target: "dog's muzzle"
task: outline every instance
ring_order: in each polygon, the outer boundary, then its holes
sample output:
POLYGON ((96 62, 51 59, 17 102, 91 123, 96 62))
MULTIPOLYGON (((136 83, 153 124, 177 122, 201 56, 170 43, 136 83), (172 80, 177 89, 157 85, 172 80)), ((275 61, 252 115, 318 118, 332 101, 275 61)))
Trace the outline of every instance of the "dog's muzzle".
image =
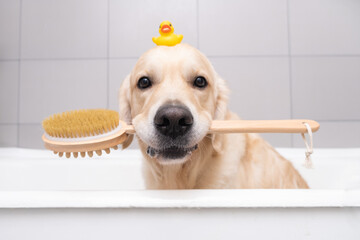
POLYGON ((154 124, 156 128, 156 131, 163 135, 172 139, 175 139, 184 135, 190 130, 193 124, 193 117, 189 109, 184 106, 180 105, 165 105, 158 110, 155 116, 154 120, 154 124))
POLYGON ((189 146, 189 141, 191 137, 191 130, 193 126, 194 121, 193 116, 190 111, 186 106, 180 105, 168 104, 159 108, 155 115, 154 120, 154 125, 156 132, 156 136, 158 144, 159 143, 157 147, 153 147, 149 146, 147 150, 147 154, 151 157, 155 157, 161 155, 162 158, 169 159, 179 159, 184 157, 189 154, 193 151, 197 149, 197 145, 189 146))

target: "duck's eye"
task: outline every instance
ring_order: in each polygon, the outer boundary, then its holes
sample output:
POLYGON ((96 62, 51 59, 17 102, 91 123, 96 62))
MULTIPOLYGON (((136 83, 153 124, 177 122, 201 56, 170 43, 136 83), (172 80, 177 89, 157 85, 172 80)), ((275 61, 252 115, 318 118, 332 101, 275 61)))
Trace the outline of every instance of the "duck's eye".
POLYGON ((161 25, 158 27, 161 28, 161 25))
POLYGON ((205 78, 201 76, 197 76, 199 77, 196 77, 193 83, 194 86, 198 88, 205 88, 208 84, 205 78))
POLYGON ((142 77, 138 80, 137 87, 140 89, 145 89, 151 87, 152 84, 151 83, 150 79, 147 77, 142 77))
POLYGON ((173 24, 169 24, 170 28, 172 25, 173 24))

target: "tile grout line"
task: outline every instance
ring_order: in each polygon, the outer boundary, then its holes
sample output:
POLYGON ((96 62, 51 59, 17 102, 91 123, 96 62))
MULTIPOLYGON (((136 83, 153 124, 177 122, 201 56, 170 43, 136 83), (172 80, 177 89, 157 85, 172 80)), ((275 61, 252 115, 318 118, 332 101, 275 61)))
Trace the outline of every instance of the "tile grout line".
POLYGON ((24 58, 20 60, 25 61, 92 61, 101 60, 105 60, 108 58, 106 57, 101 57, 83 58, 73 57, 75 58, 68 57, 70 58, 24 58))
MULTIPOLYGON (((323 123, 360 123, 360 119, 333 119, 335 120, 327 119, 314 119, 318 122, 323 123)), ((23 122, 25 123, 21 123, 21 125, 41 125, 41 122, 23 122)), ((13 125, 17 126, 17 123, 11 123, 3 122, 5 123, 0 123, 0 126, 5 125, 3 126, 13 125)))
MULTIPOLYGON (((30 123, 21 123, 21 125, 36 125, 40 126, 43 124, 40 122, 35 122, 37 123, 33 122, 34 123, 28 122, 30 123)), ((13 125, 17 126, 17 123, 0 123, 0 126, 5 125, 3 126, 13 125)))
MULTIPOLYGON (((280 58, 289 57, 289 54, 278 54, 270 55, 252 54, 249 54, 245 55, 206 55, 207 57, 220 58, 280 58)), ((293 54, 292 53, 291 58, 347 58, 345 57, 351 58, 349 57, 358 58, 360 57, 360 55, 345 55, 327 54, 293 54)))
MULTIPOLYGON (((292 67, 291 48, 291 43, 290 24, 290 17, 289 0, 287 0, 286 3, 286 7, 287 15, 286 13, 287 19, 287 25, 288 49, 288 53, 289 79, 289 88, 290 106, 290 118, 293 119, 293 100, 292 81, 292 67)), ((294 147, 294 135, 292 135, 291 138, 291 147, 294 147)))
POLYGON ((21 36, 22 28, 22 0, 20 0, 19 5, 19 34, 18 51, 18 82, 17 95, 18 93, 17 100, 17 143, 17 147, 20 147, 20 103, 21 97, 20 99, 21 79, 21 63, 22 65, 21 56, 22 56, 21 51, 21 40, 22 34, 21 36))
POLYGON ((199 29, 199 0, 196 0, 196 13, 197 17, 196 15, 197 23, 197 49, 201 49, 200 48, 199 42, 200 44, 199 37, 200 37, 199 34, 200 30, 199 29))
MULTIPOLYGON (((99 60, 105 60, 110 59, 108 60, 129 59, 136 59, 140 57, 141 56, 127 56, 125 57, 114 57, 82 58, 70 58, 72 57, 66 58, 22 58, 21 61, 71 61, 86 60, 90 61, 99 60)), ((285 55, 207 55, 208 58, 282 58, 289 57, 289 55, 289 54, 285 55)), ((290 56, 292 58, 323 58, 350 57, 359 58, 360 56, 360 55, 310 55, 312 54, 306 55, 298 55, 294 54, 290 56)), ((0 59, 0 62, 4 62, 17 61, 21 60, 18 58, 13 58, 11 59, 0 59)))
POLYGON ((0 62, 6 62, 15 61, 13 62, 19 61, 19 58, 2 58, 4 59, 0 59, 0 62))
POLYGON ((322 122, 360 122, 360 119, 347 119, 341 120, 337 119, 331 120, 333 119, 329 119, 327 120, 317 120, 315 121, 322 122))
POLYGON ((209 58, 283 58, 288 57, 288 55, 205 55, 209 58))
POLYGON ((106 77, 107 85, 106 102, 106 108, 109 109, 109 96, 110 88, 109 84, 110 80, 109 78, 110 64, 110 0, 107 0, 107 61, 106 77))
POLYGON ((332 57, 330 58, 337 57, 360 57, 360 55, 358 54, 293 54, 292 57, 295 58, 319 58, 332 57))

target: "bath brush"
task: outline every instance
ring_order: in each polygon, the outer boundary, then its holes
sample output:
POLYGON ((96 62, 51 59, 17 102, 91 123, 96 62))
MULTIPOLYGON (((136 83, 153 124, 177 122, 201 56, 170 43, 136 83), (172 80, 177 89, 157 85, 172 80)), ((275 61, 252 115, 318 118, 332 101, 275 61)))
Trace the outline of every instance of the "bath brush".
MULTIPOLYGON (((133 126, 127 124, 119 119, 119 115, 117 111, 102 109, 91 109, 87 110, 76 110, 52 115, 45 119, 42 124, 45 132, 42 138, 46 148, 53 151, 61 157, 65 154, 66 157, 70 157, 72 152, 74 157, 78 157, 79 153, 83 158, 87 153, 91 158, 94 152, 100 156, 103 151, 110 154, 110 149, 117 149, 119 144, 122 144, 127 138, 129 134, 135 134, 135 130, 133 126)), ((208 133, 306 133, 307 129, 304 123, 308 124, 313 132, 319 130, 319 125, 316 121, 310 120, 228 120, 226 121, 212 121, 210 128, 208 133)))

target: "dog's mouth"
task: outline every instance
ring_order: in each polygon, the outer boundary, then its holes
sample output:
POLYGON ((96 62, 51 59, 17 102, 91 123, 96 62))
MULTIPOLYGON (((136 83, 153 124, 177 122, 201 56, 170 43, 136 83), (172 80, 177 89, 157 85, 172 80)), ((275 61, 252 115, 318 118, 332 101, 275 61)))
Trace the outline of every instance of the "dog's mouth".
POLYGON ((150 146, 148 146, 147 151, 147 153, 151 158, 160 157, 163 159, 173 160, 178 159, 182 159, 189 155, 198 148, 198 145, 197 144, 192 147, 186 148, 177 146, 173 146, 160 149, 156 149, 150 146))

